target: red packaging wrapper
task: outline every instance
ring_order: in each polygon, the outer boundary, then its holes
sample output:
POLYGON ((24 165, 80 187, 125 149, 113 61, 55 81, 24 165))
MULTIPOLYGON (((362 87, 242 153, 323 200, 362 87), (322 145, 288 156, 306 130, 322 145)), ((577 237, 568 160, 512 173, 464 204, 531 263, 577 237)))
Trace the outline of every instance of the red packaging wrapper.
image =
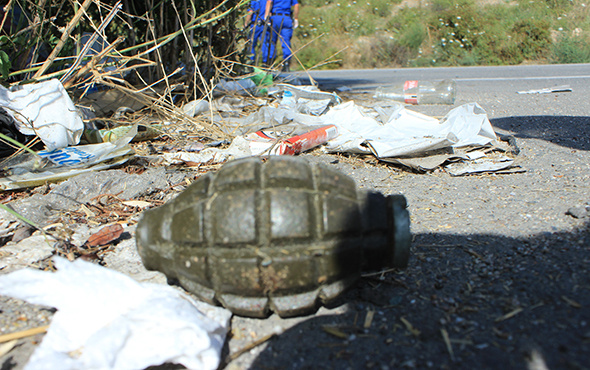
POLYGON ((281 133, 270 130, 261 130, 246 136, 250 143, 250 148, 253 155, 258 155, 264 153, 274 155, 292 155, 300 153, 322 144, 334 138, 339 134, 336 125, 327 125, 284 140, 277 141, 281 133))
POLYGON ((306 151, 324 143, 337 136, 338 132, 336 125, 327 125, 302 134, 300 135, 294 136, 281 142, 272 150, 272 154, 285 155, 294 155, 306 151))

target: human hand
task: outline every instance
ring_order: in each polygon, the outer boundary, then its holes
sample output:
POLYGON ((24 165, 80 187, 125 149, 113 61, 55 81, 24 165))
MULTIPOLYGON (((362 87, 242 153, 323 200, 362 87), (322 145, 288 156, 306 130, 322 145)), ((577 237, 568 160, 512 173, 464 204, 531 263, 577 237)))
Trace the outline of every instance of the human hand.
POLYGON ((293 24, 293 28, 297 28, 299 24, 297 19, 295 19, 293 24))

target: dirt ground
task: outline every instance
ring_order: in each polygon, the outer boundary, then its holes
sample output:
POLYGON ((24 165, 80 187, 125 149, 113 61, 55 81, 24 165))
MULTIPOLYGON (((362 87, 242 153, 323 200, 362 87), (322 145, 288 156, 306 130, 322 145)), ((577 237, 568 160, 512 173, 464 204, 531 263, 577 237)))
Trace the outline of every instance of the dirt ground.
MULTIPOLYGON (((570 116, 560 112, 542 116, 490 115, 492 125, 498 133, 515 135, 520 152, 518 157, 523 173, 489 174, 455 177, 441 171, 423 174, 379 163, 372 158, 322 154, 319 150, 303 156, 333 166, 354 178, 359 187, 372 188, 387 194, 402 193, 408 200, 413 238, 411 259, 408 269, 364 275, 360 282, 332 304, 311 316, 287 319, 272 316, 268 319, 232 318, 220 369, 429 369, 523 369, 590 369, 590 230, 584 208, 590 201, 590 119, 585 116, 570 116), (572 207, 578 207, 577 218, 567 213, 572 207)), ((52 310, 1 297, 0 325, 2 334, 48 324, 52 310)), ((0 357, 1 369, 21 369, 41 338, 42 334, 19 340, 13 349, 0 357)), ((195 173, 182 170, 182 176, 194 177, 195 173)), ((133 222, 126 231, 134 237, 133 222)))

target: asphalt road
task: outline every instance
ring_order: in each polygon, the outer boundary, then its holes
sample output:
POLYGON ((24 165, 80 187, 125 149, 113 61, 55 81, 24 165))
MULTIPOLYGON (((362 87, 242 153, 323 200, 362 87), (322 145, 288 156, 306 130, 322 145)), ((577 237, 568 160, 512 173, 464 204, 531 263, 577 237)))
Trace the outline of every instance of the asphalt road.
MULTIPOLYGON (((437 80, 451 78, 457 82, 457 96, 455 105, 471 102, 477 102, 485 109, 491 119, 509 116, 553 115, 576 116, 588 116, 590 109, 590 64, 572 64, 570 65, 531 65, 484 67, 407 68, 399 69, 350 70, 313 71, 309 73, 318 84, 321 90, 330 91, 344 87, 351 89, 350 93, 356 95, 355 100, 364 95, 370 96, 376 87, 391 84, 402 83, 406 80, 437 80), (520 94, 516 92, 553 87, 568 85, 573 92, 551 94, 520 94)), ((448 111, 448 107, 431 106, 415 109, 428 114, 441 115, 448 111)), ((305 73, 299 71, 298 76, 304 77, 305 73)))

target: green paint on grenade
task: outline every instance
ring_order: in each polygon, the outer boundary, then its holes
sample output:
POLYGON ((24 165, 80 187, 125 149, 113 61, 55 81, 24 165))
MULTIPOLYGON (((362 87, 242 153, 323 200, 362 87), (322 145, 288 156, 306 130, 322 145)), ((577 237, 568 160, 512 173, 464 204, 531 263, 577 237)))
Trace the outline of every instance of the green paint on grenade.
POLYGON ((228 162, 215 173, 209 173, 201 177, 173 200, 157 208, 145 211, 139 220, 136 233, 138 251, 146 268, 162 272, 204 301, 221 305, 239 315, 253 317, 266 317, 274 312, 283 317, 311 314, 322 304, 330 302, 359 279, 361 272, 391 267, 404 268, 408 263, 411 242, 410 223, 405 197, 398 195, 385 196, 379 192, 357 190, 353 179, 325 165, 311 163, 300 157, 274 156, 267 159, 251 157, 228 162))

